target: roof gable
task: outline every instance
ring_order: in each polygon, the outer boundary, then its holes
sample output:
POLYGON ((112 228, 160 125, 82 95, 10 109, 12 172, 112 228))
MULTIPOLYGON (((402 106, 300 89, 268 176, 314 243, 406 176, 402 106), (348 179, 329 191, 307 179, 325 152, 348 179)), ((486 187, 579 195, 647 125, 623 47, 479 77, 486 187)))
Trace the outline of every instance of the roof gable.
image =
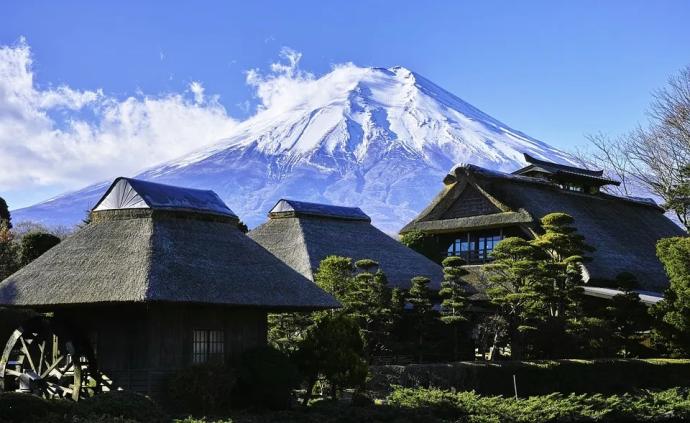
POLYGON ((111 210, 136 209, 152 209, 189 211, 227 216, 237 218, 235 214, 220 198, 216 193, 210 190, 203 190, 167 185, 129 178, 120 177, 116 179, 96 205, 93 210, 97 212, 111 210))
POLYGON ((460 194, 440 216, 441 219, 448 219, 482 215, 495 213, 499 213, 502 211, 477 189, 472 185, 468 184, 460 194))

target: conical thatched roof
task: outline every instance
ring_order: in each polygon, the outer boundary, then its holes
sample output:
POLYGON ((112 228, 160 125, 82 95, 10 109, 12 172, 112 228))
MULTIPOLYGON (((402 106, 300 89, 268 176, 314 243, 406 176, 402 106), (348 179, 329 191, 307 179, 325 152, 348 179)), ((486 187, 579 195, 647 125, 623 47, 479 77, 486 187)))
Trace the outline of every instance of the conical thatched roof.
POLYGON ((302 275, 312 280, 321 260, 330 255, 349 257, 355 260, 368 258, 379 262, 380 267, 386 274, 391 285, 408 289, 412 277, 425 276, 431 278, 433 288, 438 288, 442 277, 442 268, 430 260, 405 246, 371 225, 369 217, 359 209, 302 202, 291 200, 280 200, 269 213, 269 220, 250 232, 249 236, 302 275))
POLYGON ((648 199, 613 196, 602 192, 592 194, 563 190, 555 183, 542 179, 493 171, 469 164, 455 166, 444 180, 445 186, 429 206, 401 230, 402 233, 415 230, 438 234, 511 226, 520 226, 526 235, 532 236, 540 231, 539 219, 547 214, 555 212, 564 212, 574 217, 576 228, 596 250, 591 255, 592 261, 585 264, 588 277, 594 280, 612 280, 622 272, 630 272, 636 275, 642 288, 659 292, 668 286, 668 279, 662 265, 656 256, 655 245, 660 238, 688 235, 683 230, 664 215, 664 210, 648 199), (468 210, 479 213, 461 213, 468 210))
POLYGON ((118 178, 92 213, 92 221, 24 268, 0 283, 0 305, 28 306, 33 307, 74 304, 163 302, 212 304, 261 307, 271 309, 317 309, 338 307, 337 301, 249 238, 237 228, 238 218, 213 192, 187 189, 118 178))

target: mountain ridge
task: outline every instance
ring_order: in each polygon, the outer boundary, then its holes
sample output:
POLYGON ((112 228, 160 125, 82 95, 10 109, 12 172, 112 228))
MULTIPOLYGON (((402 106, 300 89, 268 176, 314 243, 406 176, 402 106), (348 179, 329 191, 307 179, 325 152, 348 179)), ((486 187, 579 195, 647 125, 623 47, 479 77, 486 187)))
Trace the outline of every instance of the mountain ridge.
MULTIPOLYGON (((383 68, 367 68, 348 65, 338 67, 320 78, 303 81, 298 95, 288 96, 277 93, 270 97, 267 107, 236 126, 229 135, 210 146, 143 171, 133 177, 164 183, 215 190, 228 205, 251 227, 263 222, 269 209, 281 198, 360 207, 371 216, 374 224, 389 233, 395 232, 416 215, 440 189, 443 176, 455 163, 468 162, 497 170, 511 171, 523 164, 523 153, 566 164, 576 164, 569 155, 508 126, 420 75, 403 67, 383 68)), ((108 182, 101 182, 13 212, 14 220, 32 220, 51 225, 78 223, 107 187, 108 182)))

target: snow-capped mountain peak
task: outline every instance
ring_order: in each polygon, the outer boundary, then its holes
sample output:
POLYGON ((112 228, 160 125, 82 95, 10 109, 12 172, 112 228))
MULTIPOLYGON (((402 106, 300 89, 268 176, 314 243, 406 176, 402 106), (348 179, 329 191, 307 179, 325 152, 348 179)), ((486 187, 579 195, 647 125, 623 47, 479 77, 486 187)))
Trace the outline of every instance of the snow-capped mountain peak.
MULTIPOLYGON (((359 67, 351 64, 337 67, 321 78, 306 77, 261 84, 259 95, 265 106, 253 116, 236 126, 228 136, 209 147, 145 171, 136 177, 186 186, 213 189, 251 226, 261 223, 273 204, 282 197, 360 207, 385 231, 395 232, 425 206, 438 190, 444 174, 457 162, 468 162, 498 170, 513 170, 522 164, 524 153, 551 161, 573 163, 568 155, 507 126, 416 73, 403 67, 383 68, 359 67), (286 84, 297 84, 287 91, 286 84)), ((98 189, 90 187, 14 213, 17 218, 65 224, 78 222, 86 208, 97 200, 98 189)))

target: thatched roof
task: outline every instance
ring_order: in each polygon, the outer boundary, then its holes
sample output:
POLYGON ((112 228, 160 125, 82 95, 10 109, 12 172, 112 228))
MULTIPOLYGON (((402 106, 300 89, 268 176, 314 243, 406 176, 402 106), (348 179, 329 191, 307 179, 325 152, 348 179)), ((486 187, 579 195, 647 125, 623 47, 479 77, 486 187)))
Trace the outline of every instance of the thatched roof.
POLYGON ((433 233, 440 232, 463 231, 480 227, 489 227, 486 222, 502 222, 523 228, 526 235, 540 232, 539 219, 548 213, 565 212, 574 217, 577 229, 596 250, 592 255, 593 260, 585 265, 590 279, 612 280, 621 272, 631 272, 636 275, 644 289, 662 291, 669 283, 663 268, 656 256, 655 245, 658 240, 666 237, 687 235, 683 230, 665 216, 663 209, 647 199, 625 198, 602 193, 590 194, 568 191, 559 188, 557 184, 541 179, 498 172, 471 165, 455 166, 444 180, 445 185, 442 191, 420 215, 403 228, 401 233, 417 229, 433 233), (464 190, 472 190, 480 193, 484 200, 494 206, 496 211, 478 216, 454 219, 445 212, 463 200, 462 194, 464 190), (519 213, 525 220, 506 218, 519 213), (475 221, 483 222, 481 226, 473 225, 475 221))
POLYGON ((40 307, 45 306, 103 303, 147 303, 158 302, 189 303, 260 307, 270 309, 317 309, 338 307, 337 301, 249 238, 237 228, 238 220, 222 202, 218 203, 202 191, 163 186, 127 180, 141 198, 147 201, 147 207, 93 210, 92 221, 30 264, 0 283, 0 305, 40 307), (164 197, 156 196, 164 192, 164 197))
POLYGON ((603 176, 603 170, 595 170, 587 169, 545 161, 533 157, 525 153, 524 156, 529 165, 514 172, 515 175, 528 175, 534 173, 538 173, 547 174, 554 178, 577 180, 590 183, 597 186, 610 185, 620 185, 619 181, 612 180, 603 176))
POLYGON ((302 275, 312 280, 321 260, 330 255, 349 257, 355 260, 368 258, 379 262, 380 269, 385 272, 391 285, 404 288, 409 288, 411 278, 418 276, 426 276, 432 280, 432 286, 437 289, 442 278, 442 270, 440 266, 397 241, 371 225, 369 218, 360 209, 323 205, 318 205, 321 210, 338 210, 338 217, 331 213, 314 214, 311 206, 305 209, 299 208, 301 203, 289 200, 281 200, 269 213, 269 220, 250 232, 249 236, 302 275), (280 212, 288 202, 294 207, 288 212, 280 212))

